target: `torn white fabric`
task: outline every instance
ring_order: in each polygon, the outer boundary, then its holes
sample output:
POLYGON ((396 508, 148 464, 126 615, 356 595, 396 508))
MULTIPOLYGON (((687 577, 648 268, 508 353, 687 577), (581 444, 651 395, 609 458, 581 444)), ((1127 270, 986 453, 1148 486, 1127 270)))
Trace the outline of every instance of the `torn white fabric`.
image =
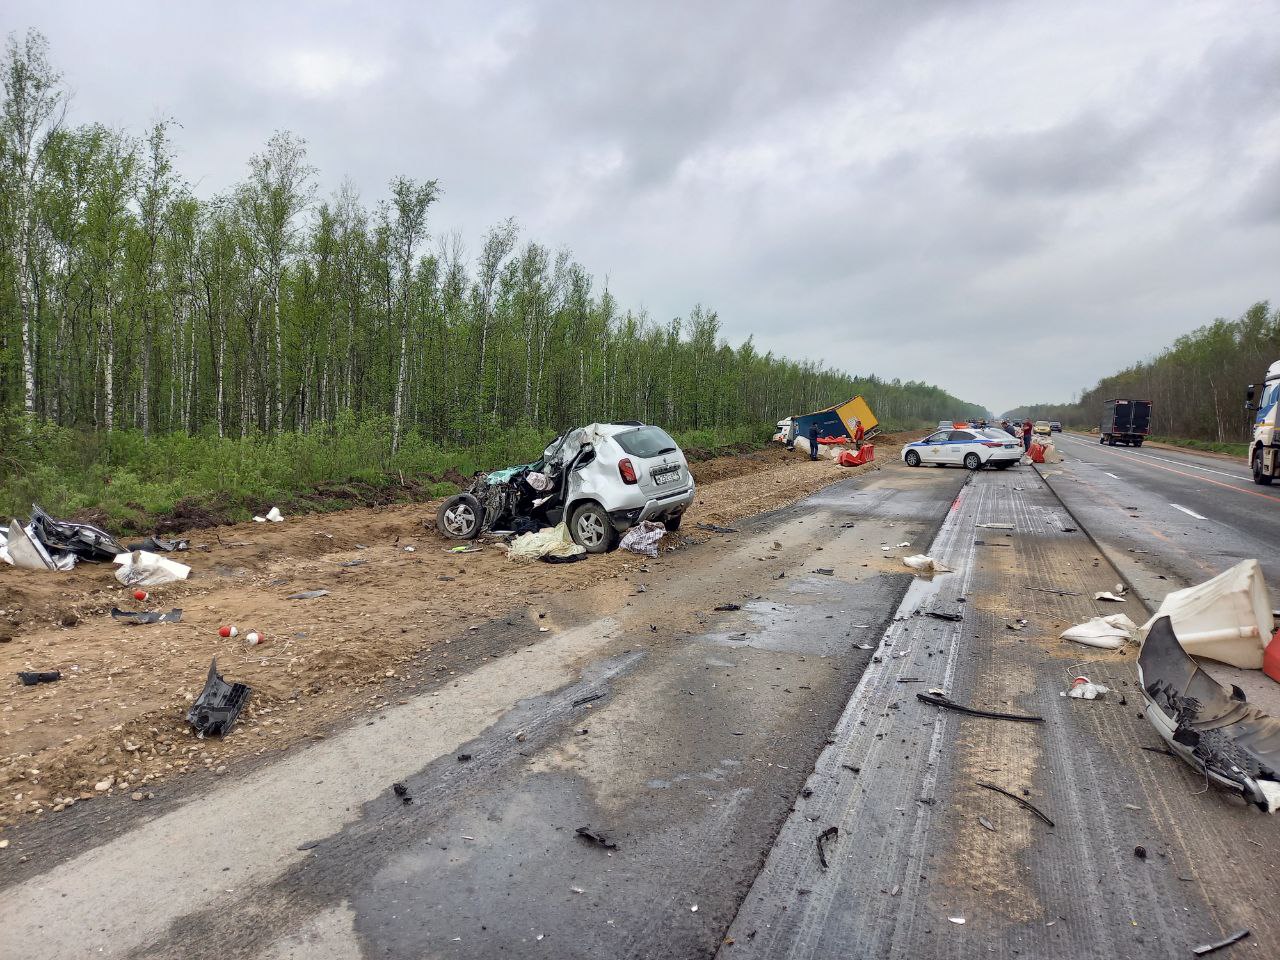
POLYGON ((644 521, 629 529, 623 537, 620 543, 621 548, 655 559, 658 555, 657 544, 666 533, 666 529, 663 523, 655 521, 644 521))
POLYGON ((1094 594, 1094 601, 1101 601, 1126 602, 1126 598, 1109 591, 1102 591, 1094 594))
POLYGON ((1104 649, 1119 649, 1127 642, 1133 641, 1136 624, 1125 614, 1116 614, 1105 617, 1096 617, 1069 628, 1061 634, 1060 638, 1104 649))
POLYGON ((586 552, 583 547, 573 542, 566 524, 561 523, 554 527, 525 534, 515 538, 507 548, 507 558, 516 561, 529 561, 538 560, 546 556, 567 557, 579 555, 586 552))
POLYGON ((1093 683, 1086 677, 1077 677, 1065 695, 1071 698, 1091 700, 1101 698, 1111 690, 1104 685, 1093 683))
POLYGON ((532 489, 539 492, 545 492, 551 489, 553 482, 550 477, 543 473, 535 471, 530 471, 526 476, 526 480, 532 489))
POLYGON ((1264 650, 1272 635, 1272 601, 1257 559, 1247 559, 1204 583, 1168 594, 1154 615, 1141 629, 1140 636, 1144 640, 1154 621, 1163 616, 1168 616, 1177 639, 1189 655, 1205 657, 1245 669, 1262 669, 1264 650))
POLYGON ((115 573, 116 579, 122 584, 128 586, 159 586, 188 578, 191 568, 185 565, 150 552, 141 550, 116 556, 113 562, 120 567, 115 573))
POLYGON ((254 516, 253 520, 260 523, 267 522, 271 522, 278 523, 283 521, 283 516, 277 507, 273 506, 265 516, 254 516))

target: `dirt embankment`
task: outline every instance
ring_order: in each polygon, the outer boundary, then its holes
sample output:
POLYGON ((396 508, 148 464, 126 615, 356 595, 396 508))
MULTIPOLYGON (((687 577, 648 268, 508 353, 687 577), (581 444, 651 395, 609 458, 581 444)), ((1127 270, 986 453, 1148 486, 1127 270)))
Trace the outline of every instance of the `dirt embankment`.
MULTIPOLYGON (((646 565, 657 580, 663 563, 620 552, 572 565, 514 564, 495 541, 482 543, 478 552, 456 555, 434 529, 435 502, 288 517, 283 524, 244 524, 194 532, 191 550, 178 558, 194 568, 189 581, 152 590, 150 602, 139 603, 114 580, 110 566, 86 564, 67 574, 43 574, 0 566, 0 747, 0 826, 121 791, 145 803, 159 786, 196 771, 225 775, 240 762, 318 735, 355 714, 390 702, 423 684, 460 674, 509 647, 512 632, 531 644, 543 629, 554 629, 557 611, 618 603, 609 582, 646 565), (199 740, 183 720, 215 657, 225 677, 251 685, 254 694, 230 736, 199 740), (132 626, 111 619, 112 606, 128 610, 183 608, 181 623, 132 626), (18 683, 17 670, 61 670, 62 681, 27 688, 18 683), (331 592, 315 600, 288 600, 289 594, 320 588, 331 592), (263 632, 266 643, 249 648, 242 638, 252 628, 263 632), (218 627, 235 624, 241 638, 221 638, 218 627)), ((707 536, 696 524, 724 524, 786 505, 867 467, 849 469, 771 448, 742 455, 713 458, 692 465, 700 489, 680 535, 665 538, 668 550, 707 536)), ((876 447, 881 461, 898 456, 900 438, 886 438, 876 447)))

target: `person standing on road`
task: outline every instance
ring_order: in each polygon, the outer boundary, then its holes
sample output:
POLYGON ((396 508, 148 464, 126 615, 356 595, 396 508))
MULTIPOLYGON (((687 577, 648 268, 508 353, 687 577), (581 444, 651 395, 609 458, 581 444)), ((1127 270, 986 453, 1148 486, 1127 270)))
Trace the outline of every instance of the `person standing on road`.
POLYGON ((817 422, 815 421, 810 424, 808 431, 808 437, 810 448, 810 460, 816 461, 818 458, 818 439, 819 431, 817 422))
POLYGON ((1027 419, 1023 421, 1021 429, 1024 452, 1029 453, 1029 449, 1031 444, 1033 426, 1031 420, 1027 419))
POLYGON ((862 449, 864 434, 864 429, 860 420, 856 420, 853 439, 856 453, 862 449))

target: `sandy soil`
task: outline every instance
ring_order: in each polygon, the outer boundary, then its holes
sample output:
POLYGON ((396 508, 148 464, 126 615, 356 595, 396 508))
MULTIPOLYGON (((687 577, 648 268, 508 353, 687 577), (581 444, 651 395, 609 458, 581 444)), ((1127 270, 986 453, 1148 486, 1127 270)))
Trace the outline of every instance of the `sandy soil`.
MULTIPOLYGON (((627 587, 618 579, 639 568, 659 577, 662 563, 620 552, 573 565, 512 564, 496 541, 483 543, 479 552, 455 556, 433 527, 437 502, 289 517, 283 524, 247 524, 197 531, 183 560, 194 568, 190 581, 151 590, 151 600, 141 604, 114 580, 110 566, 85 564, 68 574, 40 574, 0 566, 0 676, 11 678, 0 683, 0 826, 122 791, 143 803, 154 785, 199 770, 232 775, 237 763, 316 737, 357 713, 392 701, 423 680, 452 676, 488 659, 483 644, 451 644, 499 625, 506 630, 552 630, 558 614, 595 613, 619 601, 627 587), (227 679, 250 684, 254 693, 234 730, 226 738, 196 738, 184 722, 185 712, 202 688, 212 656, 227 679), (109 617, 113 605, 126 610, 183 608, 180 624, 126 625, 109 617), (61 682, 22 687, 16 671, 61 669, 61 682), (327 588, 328 597, 289 601, 290 593, 327 588), (242 639, 251 628, 262 632, 266 643, 250 648, 242 639), (220 638, 218 627, 237 625, 242 638, 220 638)), ((852 473, 877 467, 845 468, 772 449, 693 464, 700 491, 680 533, 664 539, 668 552, 708 536, 697 523, 725 524, 787 505, 852 473)), ((897 458, 903 437, 888 437, 876 445, 881 462, 897 458)))

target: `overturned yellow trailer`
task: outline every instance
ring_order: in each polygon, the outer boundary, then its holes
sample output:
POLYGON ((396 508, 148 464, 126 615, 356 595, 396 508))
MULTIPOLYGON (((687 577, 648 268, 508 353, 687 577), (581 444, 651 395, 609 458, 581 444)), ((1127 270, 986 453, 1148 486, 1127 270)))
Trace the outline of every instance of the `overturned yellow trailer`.
POLYGON ((864 438, 869 438, 879 431, 877 419, 864 399, 859 395, 838 405, 794 418, 796 436, 807 436, 811 424, 817 423, 819 437, 833 436, 853 438, 857 423, 861 423, 864 433, 864 438))

